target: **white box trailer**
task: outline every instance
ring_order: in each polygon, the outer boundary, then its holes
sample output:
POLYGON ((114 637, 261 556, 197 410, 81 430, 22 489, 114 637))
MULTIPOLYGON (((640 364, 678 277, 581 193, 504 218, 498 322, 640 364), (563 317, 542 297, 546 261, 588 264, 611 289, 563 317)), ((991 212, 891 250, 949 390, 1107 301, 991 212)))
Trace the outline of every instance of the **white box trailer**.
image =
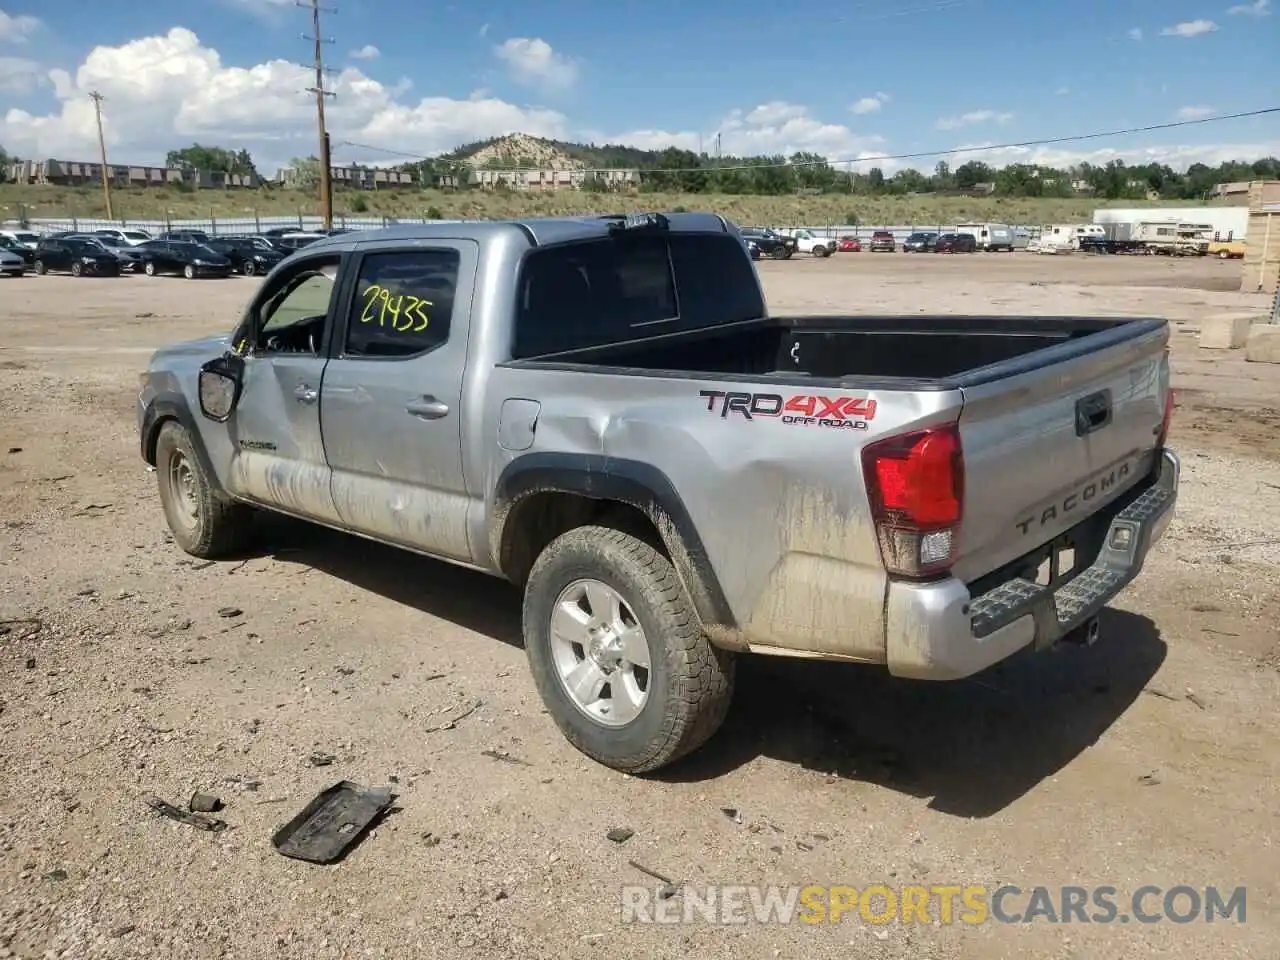
POLYGON ((1014 248, 1014 232, 1010 225, 998 223, 963 223, 957 225, 956 232, 961 233, 969 233, 975 237, 977 249, 983 251, 999 251, 1012 252, 1014 248))

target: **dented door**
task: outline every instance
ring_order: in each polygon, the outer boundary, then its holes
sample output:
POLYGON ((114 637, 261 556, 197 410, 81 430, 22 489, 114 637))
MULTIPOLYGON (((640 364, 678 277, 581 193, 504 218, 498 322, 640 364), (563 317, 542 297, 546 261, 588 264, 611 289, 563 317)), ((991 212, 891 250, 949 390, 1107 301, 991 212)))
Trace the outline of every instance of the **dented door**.
POLYGON ((321 421, 335 504, 345 526, 373 537, 464 562, 472 560, 467 523, 470 500, 464 478, 461 445, 468 335, 478 250, 474 240, 435 240, 362 245, 360 258, 351 266, 356 279, 337 331, 333 356, 326 371, 321 402, 321 421))

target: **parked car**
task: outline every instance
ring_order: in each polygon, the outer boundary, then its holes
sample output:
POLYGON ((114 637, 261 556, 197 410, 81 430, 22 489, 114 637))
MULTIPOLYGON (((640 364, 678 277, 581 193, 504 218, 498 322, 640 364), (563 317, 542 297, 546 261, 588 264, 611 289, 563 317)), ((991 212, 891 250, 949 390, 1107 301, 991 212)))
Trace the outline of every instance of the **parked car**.
POLYGON ((228 258, 200 243, 185 241, 154 240, 141 245, 137 248, 143 255, 145 274, 152 277, 165 274, 179 274, 188 279, 203 277, 229 277, 233 266, 228 258))
POLYGON ((835 250, 835 241, 828 238, 820 237, 808 229, 799 228, 791 230, 789 236, 794 239, 797 252, 808 253, 814 257, 823 258, 830 257, 835 250))
POLYGON ((960 253, 973 253, 977 250, 976 239, 972 234, 964 233, 944 233, 937 238, 934 248, 934 252, 951 254, 960 253))
POLYGON ((293 232, 277 237, 275 241, 281 250, 287 253, 291 253, 313 243, 326 238, 325 234, 317 232, 293 232))
POLYGON ((847 235, 839 238, 837 249, 842 252, 862 252, 862 247, 861 241, 856 237, 851 235, 847 235))
POLYGON ((143 257, 134 246, 116 241, 113 237, 90 234, 82 234, 73 236, 74 239, 81 240, 92 245, 97 245, 117 258, 121 272, 137 272, 142 268, 143 257))
POLYGON ((0 250, 21 258, 28 269, 33 267, 35 259, 35 250, 5 234, 0 233, 0 250))
POLYGON ((144 230, 130 228, 128 229, 101 229, 93 231, 94 235, 116 241, 115 246, 135 246, 148 241, 154 239, 150 233, 144 230))
POLYGON ((207 242, 210 238, 207 232, 201 230, 191 229, 179 229, 161 233, 157 239, 167 241, 203 243, 207 242))
POLYGON ((208 241, 204 246, 225 257, 230 261, 233 270, 246 276, 250 276, 268 271, 285 258, 285 254, 265 243, 248 238, 237 238, 227 237, 208 241))
POLYGON ((102 245, 71 237, 43 238, 37 246, 34 270, 39 275, 54 272, 68 272, 75 277, 88 276, 118 276, 120 272, 119 259, 102 245))
POLYGON ((756 228, 747 228, 740 231, 754 259, 765 257, 778 260, 785 260, 790 258, 796 250, 796 241, 792 238, 783 236, 771 230, 756 228))
POLYGON ((939 236, 938 232, 914 232, 903 242, 903 252, 932 252, 939 236))
POLYGON ((7 237, 15 242, 32 250, 36 249, 40 239, 39 235, 29 230, 21 229, 8 229, 6 230, 0 230, 0 236, 7 237))
POLYGON ((870 252, 895 252, 896 248, 896 241, 894 236, 891 232, 882 230, 874 232, 870 241, 869 248, 870 252))
POLYGON ((27 269, 27 263, 24 257, 8 248, 0 245, 0 276, 13 277, 20 277, 24 275, 27 269))
POLYGON ((236 555, 262 527, 253 518, 261 507, 508 578, 522 588, 523 647, 549 717, 586 756, 628 773, 652 771, 698 748, 724 720, 732 697, 735 657, 755 652, 884 664, 894 676, 939 681, 966 678, 1021 651, 1097 640, 1100 610, 1138 575, 1174 515, 1180 462, 1165 446, 1172 406, 1166 320, 1144 317, 779 316, 768 312, 759 278, 739 239, 714 213, 412 225, 319 242, 292 256, 252 296, 233 331, 160 349, 151 358, 137 400, 140 456, 155 469, 160 504, 177 548, 203 559, 236 555))

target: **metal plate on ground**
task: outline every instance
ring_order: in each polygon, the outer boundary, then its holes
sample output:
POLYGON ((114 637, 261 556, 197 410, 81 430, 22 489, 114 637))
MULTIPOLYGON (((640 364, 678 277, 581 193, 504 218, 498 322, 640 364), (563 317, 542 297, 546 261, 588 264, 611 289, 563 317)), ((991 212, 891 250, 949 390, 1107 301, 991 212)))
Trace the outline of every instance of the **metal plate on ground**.
POLYGON ((337 861, 360 839, 368 828, 391 804, 394 798, 389 787, 367 788, 353 782, 344 780, 320 793, 296 816, 276 832, 272 839, 273 846, 284 856, 315 863, 325 864, 337 861))

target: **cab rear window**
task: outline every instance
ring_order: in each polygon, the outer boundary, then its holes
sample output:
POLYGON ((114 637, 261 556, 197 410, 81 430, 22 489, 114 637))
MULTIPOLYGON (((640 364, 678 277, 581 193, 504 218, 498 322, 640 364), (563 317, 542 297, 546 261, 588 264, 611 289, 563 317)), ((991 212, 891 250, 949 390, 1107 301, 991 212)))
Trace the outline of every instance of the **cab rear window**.
POLYGON ((519 285, 513 357, 523 359, 762 317, 765 310, 754 269, 739 240, 730 234, 677 233, 656 235, 646 233, 564 244, 535 250, 526 257, 519 285))

